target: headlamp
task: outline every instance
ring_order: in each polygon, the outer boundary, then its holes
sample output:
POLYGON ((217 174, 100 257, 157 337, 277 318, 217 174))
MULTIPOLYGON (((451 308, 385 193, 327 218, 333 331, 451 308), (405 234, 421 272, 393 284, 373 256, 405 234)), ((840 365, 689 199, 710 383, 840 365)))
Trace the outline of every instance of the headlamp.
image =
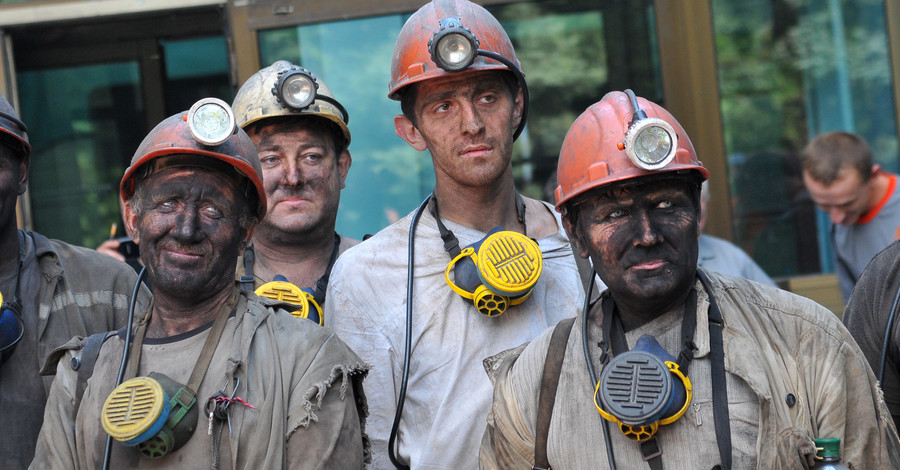
POLYGON ((236 131, 235 118, 230 106, 223 101, 216 98, 205 98, 196 102, 189 110, 186 118, 191 133, 195 140, 207 146, 216 146, 225 142, 236 131))
POLYGON ((471 65, 478 53, 479 42, 470 29, 463 26, 459 17, 450 17, 439 20, 439 28, 434 33, 428 44, 428 48, 432 59, 439 67, 447 71, 460 71, 471 65))
POLYGON ((286 107, 296 110, 303 110, 313 103, 316 98, 318 86, 312 74, 302 68, 295 67, 279 74, 278 80, 273 88, 273 92, 281 103, 286 107))
POLYGON ((308 109, 318 100, 325 101, 336 108, 345 124, 349 124, 349 116, 345 108, 336 100, 328 96, 318 94, 319 85, 315 75, 300 66, 294 66, 278 73, 278 78, 271 91, 281 105, 293 111, 299 112, 308 109))
POLYGON ((677 148, 677 135, 673 127, 664 120, 657 118, 649 118, 639 105, 636 96, 632 90, 626 88, 625 92, 630 99, 633 109, 633 116, 624 140, 618 144, 619 150, 625 150, 627 155, 634 165, 645 170, 655 170, 665 167, 674 159, 677 148))
POLYGON ((257 296, 290 304, 294 308, 287 308, 291 315, 298 318, 306 318, 323 326, 323 311, 314 298, 314 293, 307 289, 303 289, 287 281, 277 279, 264 284, 254 291, 257 296))
POLYGON ((646 170, 656 170, 665 166, 674 159, 677 148, 677 135, 671 125, 661 119, 655 118, 645 118, 634 123, 626 134, 625 141, 625 150, 630 160, 637 166, 646 170))

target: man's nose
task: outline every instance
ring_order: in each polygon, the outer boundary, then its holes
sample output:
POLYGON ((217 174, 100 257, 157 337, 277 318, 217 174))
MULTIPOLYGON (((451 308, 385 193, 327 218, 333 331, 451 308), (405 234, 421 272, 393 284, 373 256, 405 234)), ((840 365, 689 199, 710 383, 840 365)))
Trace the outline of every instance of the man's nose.
POLYGON ((663 239, 659 229, 653 221, 648 213, 641 211, 637 211, 634 215, 634 223, 636 224, 637 236, 635 239, 635 245, 651 246, 657 244, 663 239))
POLYGON ((832 209, 828 211, 832 223, 838 225, 843 223, 846 219, 846 215, 847 215, 846 211, 841 210, 837 209, 832 209))
POLYGON ((479 134, 484 128, 484 123, 476 106, 471 103, 465 103, 461 105, 461 117, 463 121, 462 125, 464 132, 474 135, 479 134))
POLYGON ((286 186, 298 186, 302 184, 304 180, 301 166, 299 162, 293 159, 288 159, 284 164, 282 180, 286 186))
POLYGON ((195 207, 191 206, 186 209, 178 218, 176 222, 177 225, 173 231, 177 239, 186 243, 190 243, 198 241, 201 237, 199 222, 199 210, 195 207))

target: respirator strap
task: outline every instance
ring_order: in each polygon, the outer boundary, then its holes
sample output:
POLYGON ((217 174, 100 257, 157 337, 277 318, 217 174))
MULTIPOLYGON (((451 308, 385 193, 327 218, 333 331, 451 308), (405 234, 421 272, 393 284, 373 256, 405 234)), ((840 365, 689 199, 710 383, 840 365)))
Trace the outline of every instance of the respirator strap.
MULTIPOLYGON (((317 304, 323 306, 326 296, 326 291, 331 272, 338 256, 341 240, 340 235, 335 232, 333 249, 326 269, 322 276, 317 280, 313 297, 317 304)), ((244 270, 244 275, 240 276, 239 283, 242 291, 249 293, 255 292, 255 279, 253 266, 255 262, 255 255, 252 244, 246 248, 243 256, 244 270)))
POLYGON ((334 238, 334 246, 328 264, 324 273, 316 282, 314 299, 318 305, 323 306, 325 300, 327 287, 331 272, 334 265, 339 254, 339 249, 341 241, 341 237, 335 231, 334 238))
MULTIPOLYGON (((429 209, 437 224, 441 238, 444 242, 444 250, 450 255, 451 259, 457 257, 461 251, 458 240, 451 230, 444 225, 438 213, 438 203, 436 197, 432 197, 431 203, 429 209)), ((523 225, 523 232, 527 237, 526 210, 524 200, 520 193, 516 192, 515 197, 517 216, 518 221, 523 225)))
MULTIPOLYGON (((239 297, 239 290, 235 287, 230 297, 220 309, 211 327, 209 334, 198 358, 186 387, 192 394, 196 394, 205 375, 228 319, 237 304, 239 297)), ((137 372, 140 361, 143 341, 149 324, 153 307, 152 302, 147 313, 141 320, 136 330, 132 345, 134 352, 130 357, 126 373, 126 377, 133 378, 137 372)))
POLYGON ((681 329, 682 343, 682 348, 678 355, 676 362, 681 372, 686 376, 688 376, 689 366, 693 358, 694 352, 698 349, 693 340, 696 328, 697 290, 692 288, 686 301, 685 315, 683 316, 681 329))
MULTIPOLYGON (((614 301, 610 296, 602 296, 601 301, 601 309, 603 316, 601 324, 603 335, 601 347, 604 351, 604 356, 601 361, 606 365, 610 359, 629 350, 623 326, 614 301)), ((691 289, 685 304, 681 328, 682 348, 677 359, 678 366, 685 377, 688 373, 687 369, 693 357, 693 351, 697 349, 693 341, 696 327, 697 293, 695 289, 691 289)), ((662 451, 658 437, 654 436, 640 443, 640 449, 642 456, 651 470, 663 470, 662 451)), ((730 449, 730 435, 727 443, 730 449)), ((717 439, 721 446, 721 439, 717 439)))
POLYGON ((240 276, 239 281, 241 290, 245 292, 254 292, 255 288, 255 279, 253 273, 253 267, 255 260, 255 253, 252 244, 246 248, 243 255, 244 270, 244 274, 240 276))
POLYGON ((724 345, 723 336, 724 324, 722 316, 709 285, 709 281, 706 275, 702 270, 698 268, 697 273, 704 288, 708 294, 710 303, 709 314, 710 354, 711 364, 712 396, 714 411, 714 422, 722 469, 730 470, 732 465, 731 440, 727 392, 726 373, 724 363, 724 345))
POLYGON ((457 237, 443 223, 438 214, 438 203, 436 197, 432 197, 431 204, 429 208, 432 215, 435 219, 439 230, 440 236, 444 243, 444 249, 450 256, 452 259, 458 257, 461 251, 457 237))
POLYGON ((208 370, 211 361, 231 312, 235 309, 239 298, 239 291, 234 289, 229 299, 220 309, 214 321, 209 334, 199 356, 190 378, 186 386, 191 393, 195 395, 208 370))

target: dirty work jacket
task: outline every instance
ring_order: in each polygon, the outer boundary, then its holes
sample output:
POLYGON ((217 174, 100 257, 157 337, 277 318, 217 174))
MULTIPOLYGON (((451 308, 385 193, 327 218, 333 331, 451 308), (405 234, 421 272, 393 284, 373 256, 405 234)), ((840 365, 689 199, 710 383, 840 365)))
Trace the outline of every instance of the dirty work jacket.
MULTIPOLYGON (((0 467, 11 470, 25 469, 32 460, 46 401, 53 377, 39 377, 38 373, 51 351, 72 338, 119 328, 125 325, 130 297, 137 277, 132 268, 120 261, 91 249, 69 245, 58 240, 52 240, 38 233, 19 230, 19 238, 28 248, 28 258, 34 262, 24 265, 21 290, 25 328, 24 335, 16 350, 0 369, 0 429, 0 467)), ((141 312, 149 304, 150 292, 141 285, 136 310, 141 312)), ((9 297, 3 300, 12 300, 12 293, 4 293, 9 297)))
MULTIPOLYGON (((207 418, 202 411, 209 396, 240 378, 238 396, 255 409, 234 403, 231 408, 231 434, 226 423, 220 439, 219 467, 223 469, 332 469, 349 470, 362 468, 366 444, 364 431, 365 399, 361 384, 368 368, 330 330, 271 307, 254 295, 242 294, 234 317, 230 318, 197 395, 201 410, 198 425, 186 447, 155 461, 139 456, 137 450, 114 443, 111 468, 208 468, 211 460, 207 418), (195 453, 180 453, 197 444, 205 444, 195 453)), ((99 423, 103 403, 114 387, 122 356, 124 340, 120 334, 110 334, 103 346, 79 408, 73 406, 77 374, 70 366, 72 358, 81 356, 83 340, 71 340, 59 361, 32 469, 97 469, 102 465, 106 435, 99 423)), ((152 362, 154 344, 145 340, 141 362, 152 362)), ((170 377, 184 385, 188 377, 170 377)), ((169 369, 164 366, 156 372, 168 373, 169 369)))
MULTIPOLYGON (((558 232, 537 241, 543 254, 543 272, 528 299, 499 316, 488 318, 478 313, 472 303, 451 290, 444 278, 444 271, 450 261, 432 214, 425 210, 416 229, 412 350, 409 381, 398 441, 399 458, 410 463, 412 469, 473 469, 477 467, 477 452, 490 402, 491 385, 483 370, 482 362, 484 358, 537 337, 543 330, 563 319, 577 314, 584 293, 570 246, 557 216, 558 232)), ((388 457, 387 443, 395 413, 404 359, 408 238, 411 214, 340 256, 332 272, 325 309, 330 326, 373 368, 365 384, 370 407, 369 431, 373 441, 373 469, 393 470, 388 457)), ((482 239, 486 234, 444 219, 463 247, 482 239)), ((532 200, 528 210, 553 210, 548 206, 532 200)))
MULTIPOLYGON (((788 292, 735 277, 709 273, 713 292, 724 319, 725 369, 732 382, 737 377, 753 391, 757 402, 756 415, 732 412, 732 407, 739 409, 741 397, 732 395, 732 383, 728 383, 733 447, 748 448, 757 455, 755 468, 777 470, 806 468, 804 455, 815 454, 812 438, 831 437, 841 438, 843 462, 856 469, 900 468, 900 443, 872 372, 858 346, 834 314, 811 301, 788 292), (741 419, 757 418, 758 434, 754 442, 741 442, 741 419)), ((513 350, 486 362, 495 383, 494 401, 481 448, 481 469, 531 469, 538 398, 542 370, 551 334, 549 330, 522 350, 513 350)), ((568 342, 549 432, 548 455, 554 470, 606 468, 607 457, 602 430, 602 417, 594 410, 591 383, 582 348, 581 322, 577 320, 568 342)), ((675 423, 659 428, 664 468, 698 468, 694 463, 704 452, 718 458, 716 443, 700 437, 703 432, 715 434, 712 408, 703 403, 701 416, 695 415, 693 409, 675 423)), ((690 368, 709 358, 708 298, 698 283, 697 329, 693 338, 698 348, 690 368)), ((626 441, 616 426, 610 425, 614 451, 619 468, 647 469, 634 442, 626 441)), ((709 396, 710 380, 693 380, 694 393, 709 396)), ((748 468, 735 460, 734 468, 748 468)), ((594 360, 599 378, 601 364, 594 360)), ((598 306, 592 316, 600 315, 598 306)))

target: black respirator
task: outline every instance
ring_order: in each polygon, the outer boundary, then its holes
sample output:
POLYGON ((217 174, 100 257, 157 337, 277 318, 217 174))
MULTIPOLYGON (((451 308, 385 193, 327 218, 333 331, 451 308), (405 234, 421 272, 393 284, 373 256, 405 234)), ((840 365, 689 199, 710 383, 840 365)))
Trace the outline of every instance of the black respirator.
POLYGON ((680 370, 675 358, 666 352, 651 335, 642 335, 631 350, 617 355, 604 367, 595 389, 594 399, 595 407, 603 418, 617 424, 625 436, 636 441, 643 442, 654 436, 660 425, 668 425, 678 420, 688 409, 692 396, 691 382, 680 370))

